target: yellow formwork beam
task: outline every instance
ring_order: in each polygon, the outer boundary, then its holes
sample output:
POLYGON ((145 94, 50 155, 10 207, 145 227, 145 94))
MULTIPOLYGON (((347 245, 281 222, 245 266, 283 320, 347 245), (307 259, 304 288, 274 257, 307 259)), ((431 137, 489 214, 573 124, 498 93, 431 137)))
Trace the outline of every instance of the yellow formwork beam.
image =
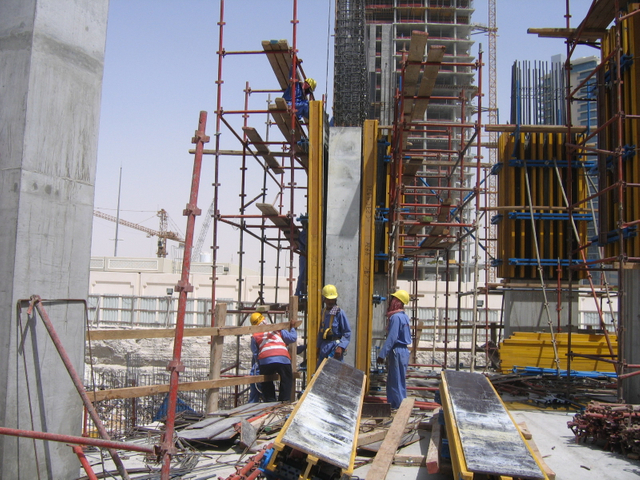
POLYGON ((355 367, 365 372, 369 372, 371 361, 372 329, 373 302, 374 283, 375 215, 377 159, 378 120, 365 120, 363 129, 362 199, 361 204, 359 259, 360 257, 359 272, 358 318, 355 367))
POLYGON ((310 101, 309 106, 309 154, 307 199, 308 203, 308 234, 307 257, 307 338, 307 367, 309 375, 313 375, 317 361, 317 354, 316 345, 321 313, 321 293, 323 274, 323 241, 324 233, 323 218, 324 202, 323 195, 324 173, 324 129, 323 120, 324 110, 322 101, 310 101))

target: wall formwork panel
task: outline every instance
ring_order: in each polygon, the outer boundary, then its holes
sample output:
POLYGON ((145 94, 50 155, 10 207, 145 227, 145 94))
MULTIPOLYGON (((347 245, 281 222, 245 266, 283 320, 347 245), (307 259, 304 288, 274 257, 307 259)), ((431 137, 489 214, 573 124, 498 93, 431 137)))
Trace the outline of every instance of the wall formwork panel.
MULTIPOLYGON (((558 279, 557 263, 562 262, 562 280, 568 279, 569 253, 586 240, 587 222, 592 218, 585 209, 574 209, 574 216, 579 238, 570 237, 571 224, 567 211, 564 193, 569 179, 568 164, 565 158, 566 134, 537 132, 529 133, 517 132, 513 134, 503 133, 499 139, 500 164, 494 171, 498 177, 498 214, 491 219, 498 226, 498 258, 496 263, 499 277, 510 279, 539 280, 538 261, 541 262, 544 279, 558 279), (569 238, 573 238, 571 246, 567 244, 569 238)), ((573 204, 586 197, 585 161, 581 155, 572 160, 573 171, 571 177, 573 204)), ((582 279, 584 271, 578 271, 578 277, 582 279)), ((572 143, 579 139, 573 138, 572 143)))

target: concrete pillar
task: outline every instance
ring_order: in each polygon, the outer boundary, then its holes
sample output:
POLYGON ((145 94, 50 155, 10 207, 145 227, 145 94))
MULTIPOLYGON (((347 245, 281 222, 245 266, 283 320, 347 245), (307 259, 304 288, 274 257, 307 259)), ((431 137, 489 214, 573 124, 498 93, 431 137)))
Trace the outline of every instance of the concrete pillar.
MULTIPOLYGON (((505 299, 504 336, 505 340, 516 331, 529 332, 549 332, 548 325, 549 321, 544 306, 544 296, 542 291, 506 291, 504 295, 505 299)), ((548 289, 547 294, 547 300, 549 304, 549 315, 555 332, 557 332, 558 319, 557 308, 557 297, 555 289, 548 289)), ((568 324, 568 295, 565 291, 562 296, 562 309, 560 313, 560 323, 563 328, 568 324)), ((573 292, 572 323, 574 330, 578 325, 579 311, 577 294, 573 292)))
POLYGON ((331 127, 329 137, 329 155, 327 179, 326 213, 325 266, 325 282, 336 285, 339 295, 338 304, 345 312, 349 319, 352 332, 351 341, 345 360, 351 367, 355 365, 356 340, 357 336, 357 316, 360 208, 361 197, 360 188, 362 153, 362 129, 358 127, 331 127))
MULTIPOLYGON (((628 364, 640 364, 640 303, 638 300, 638 292, 640 292, 640 270, 636 269, 624 270, 620 285, 624 285, 623 309, 624 335, 622 340, 623 348, 622 352, 623 360, 628 364)), ((624 398, 625 402, 636 404, 640 403, 640 375, 636 375, 624 380, 622 385, 624 398)))
MULTIPOLYGON (((91 233, 98 130, 108 7, 108 0, 3 0, 0 4, 0 226, 0 323, 0 423, 5 427, 77 435, 81 433, 82 406, 69 377, 38 316, 27 318, 26 309, 17 313, 16 302, 35 294, 45 299, 86 299, 88 291, 91 233)), ((68 445, 61 443, 36 441, 0 436, 0 477, 8 479, 76 478, 79 464, 68 445)), ((81 304, 44 304, 66 350, 79 373, 83 374, 84 334, 84 310, 81 304)))

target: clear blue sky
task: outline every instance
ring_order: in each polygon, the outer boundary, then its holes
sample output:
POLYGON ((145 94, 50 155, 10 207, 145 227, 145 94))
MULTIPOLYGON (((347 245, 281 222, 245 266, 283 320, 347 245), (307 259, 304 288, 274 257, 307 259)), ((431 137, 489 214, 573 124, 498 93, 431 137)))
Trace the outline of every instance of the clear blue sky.
MULTIPOLYGON (((170 230, 185 232, 186 220, 182 212, 188 200, 194 156, 188 153, 200 110, 209 111, 208 134, 213 135, 215 127, 219 2, 207 0, 110 0, 110 4, 101 113, 95 207, 115 216, 120 166, 122 173, 121 218, 156 230, 159 226, 156 211, 163 208, 170 214, 170 230)), ((510 70, 514 60, 549 60, 552 55, 567 52, 563 40, 539 38, 525 33, 528 27, 565 27, 565 2, 558 0, 497 0, 498 42, 498 97, 501 124, 508 121, 510 70)), ((262 39, 288 39, 292 44, 292 0, 226 0, 224 46, 226 51, 260 51, 262 39)), ((334 0, 298 0, 298 48, 306 74, 318 80, 317 93, 331 95, 333 7, 334 0)), ((242 109, 245 81, 254 89, 276 89, 277 83, 264 55, 229 56, 223 62, 223 107, 227 110, 242 109)), ((155 256, 156 240, 141 232, 120 225, 118 256, 155 256)), ((92 256, 111 256, 114 250, 115 223, 94 217, 92 256)), ((211 157, 205 159, 198 204, 205 214, 213 195, 211 157)), ((578 25, 592 0, 571 0, 574 27, 578 25)), ((235 239, 219 251, 219 262, 237 261, 237 243, 235 239)), ((474 23, 487 24, 487 1, 475 0, 474 23)), ((239 144, 229 137, 228 130, 222 130, 222 148, 239 149, 239 144)), ((251 97, 251 108, 265 109, 266 94, 251 97)), ((488 61, 488 40, 484 34, 475 34, 473 39, 482 44, 488 61)), ((577 56, 600 55, 597 50, 583 47, 577 56)), ((235 174, 224 170, 230 184, 235 174)), ((199 217, 195 233, 199 234, 201 221, 199 217)), ((472 49, 475 56, 478 51, 477 43, 472 49)))

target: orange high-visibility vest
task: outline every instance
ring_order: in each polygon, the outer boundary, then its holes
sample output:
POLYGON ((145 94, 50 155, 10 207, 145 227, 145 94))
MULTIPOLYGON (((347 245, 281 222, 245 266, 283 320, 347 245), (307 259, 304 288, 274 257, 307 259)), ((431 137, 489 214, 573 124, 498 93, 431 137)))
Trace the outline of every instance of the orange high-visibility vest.
POLYGON ((287 346, 278 332, 261 332, 253 335, 257 345, 258 345, 258 360, 273 356, 284 356, 290 359, 290 355, 287 346))

